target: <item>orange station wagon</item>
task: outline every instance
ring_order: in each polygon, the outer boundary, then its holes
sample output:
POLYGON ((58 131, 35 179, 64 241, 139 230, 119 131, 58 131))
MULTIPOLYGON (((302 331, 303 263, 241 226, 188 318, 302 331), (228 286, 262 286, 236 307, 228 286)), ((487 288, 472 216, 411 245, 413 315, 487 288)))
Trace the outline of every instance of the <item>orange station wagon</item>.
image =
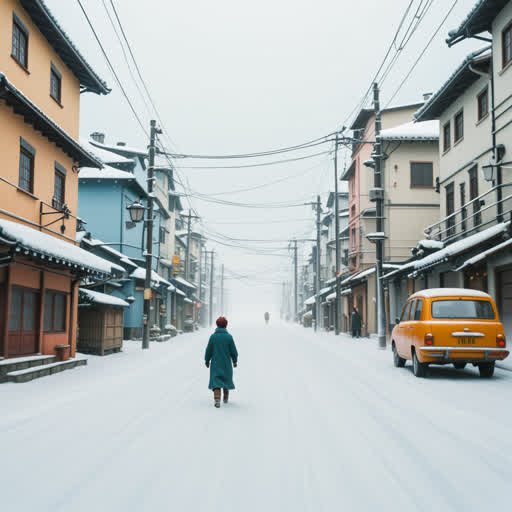
POLYGON ((394 365, 402 368, 408 360, 412 360, 414 376, 425 378, 429 364, 443 365, 450 364, 461 371, 469 363, 479 367, 480 377, 493 377, 495 361, 505 359, 509 354, 506 345, 504 326, 500 321, 494 301, 489 294, 469 289, 428 289, 416 293, 409 298, 397 323, 392 332, 392 346, 394 365))

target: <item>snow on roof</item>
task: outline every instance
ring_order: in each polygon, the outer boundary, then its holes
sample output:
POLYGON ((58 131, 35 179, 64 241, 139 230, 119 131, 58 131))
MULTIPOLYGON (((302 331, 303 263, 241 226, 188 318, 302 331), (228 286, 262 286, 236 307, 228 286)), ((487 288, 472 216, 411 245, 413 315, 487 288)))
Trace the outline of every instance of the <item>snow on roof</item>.
POLYGON ((495 246, 492 248, 480 253, 473 257, 465 261, 465 263, 455 270, 459 271, 465 268, 481 261, 485 259, 489 256, 511 245, 512 245, 512 239, 509 239, 504 242, 495 246))
MULTIPOLYGON (((151 272, 151 281, 158 285, 163 284, 169 286, 172 284, 159 275, 153 270, 151 272)), ((141 267, 137 267, 129 276, 136 279, 145 280, 146 274, 146 269, 141 267)))
POLYGON ((184 286, 192 289, 196 289, 197 287, 193 284, 189 282, 183 278, 179 276, 178 276, 173 279, 173 280, 178 283, 183 285, 184 286))
POLYGON ((425 239, 423 239, 418 242, 417 246, 422 248, 429 249, 443 249, 444 247, 444 243, 440 241, 425 239))
MULTIPOLYGON (((119 258, 121 263, 124 263, 133 267, 139 266, 131 260, 127 256, 108 245, 107 245, 102 241, 98 239, 90 238, 86 238, 85 236, 81 236, 81 241, 93 247, 99 247, 103 250, 110 253, 119 258)), ((78 240, 79 237, 77 232, 77 242, 78 240)))
POLYGON ((416 271, 421 270, 447 260, 451 257, 465 251, 498 235, 506 231, 510 224, 510 222, 500 223, 485 230, 458 241, 453 243, 442 249, 415 262, 414 270, 416 271))
POLYGON ((98 147, 93 145, 87 138, 80 138, 80 144, 91 153, 98 157, 100 160, 106 164, 132 164, 135 162, 133 160, 98 147))
POLYGON ((314 295, 310 297, 305 301, 304 300, 304 305, 311 305, 315 303, 316 301, 316 296, 314 295))
POLYGON ((425 297, 429 298, 442 297, 471 297, 488 298, 492 298, 488 294, 483 292, 471 289, 457 288, 432 288, 417 292, 410 297, 425 297))
POLYGON ((416 261, 412 261, 401 265, 399 267, 383 276, 383 279, 387 279, 399 273, 404 270, 414 267, 416 263, 416 261))
POLYGON ((179 289, 172 285, 168 287, 168 291, 170 291, 175 292, 175 293, 185 297, 187 295, 179 289))
POLYGON ((129 307, 129 303, 117 297, 103 293, 83 288, 79 288, 80 293, 84 294, 92 303, 96 304, 100 304, 113 306, 124 307, 129 307))
POLYGON ((56 262, 80 268, 84 270, 90 270, 104 274, 110 274, 112 271, 112 263, 68 242, 50 235, 43 233, 22 224, 9 221, 4 219, 0 219, 0 235, 6 238, 17 242, 18 246, 16 250, 20 252, 24 249, 26 254, 32 252, 35 254, 41 255, 56 262))
POLYGON ((439 139, 439 120, 428 120, 430 121, 415 122, 417 123, 411 122, 381 131, 380 136, 381 140, 400 141, 404 140, 427 141, 435 141, 439 139))
MULTIPOLYGON (((365 270, 351 276, 350 276, 342 281, 342 284, 345 284, 351 281, 353 281, 361 278, 366 277, 374 273, 376 269, 375 267, 371 267, 371 268, 365 270)), ((383 269, 400 269, 401 267, 400 265, 390 264, 383 264, 383 269)))
POLYGON ((87 167, 83 167, 80 169, 79 176, 80 179, 103 179, 132 180, 136 180, 136 177, 133 173, 113 168, 107 165, 103 169, 99 169, 87 167))
POLYGON ((148 150, 146 149, 144 150, 124 145, 114 145, 102 144, 94 140, 90 140, 90 142, 93 146, 109 151, 118 152, 129 154, 133 154, 139 156, 148 156, 148 150))

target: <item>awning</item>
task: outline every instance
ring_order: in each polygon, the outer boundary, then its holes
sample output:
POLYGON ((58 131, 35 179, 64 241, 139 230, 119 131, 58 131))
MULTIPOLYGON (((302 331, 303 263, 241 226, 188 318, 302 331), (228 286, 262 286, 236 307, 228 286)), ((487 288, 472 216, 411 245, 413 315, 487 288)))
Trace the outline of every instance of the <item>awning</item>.
POLYGON ((170 286, 168 289, 168 290, 173 292, 181 296, 186 297, 186 294, 179 289, 171 285, 173 289, 172 290, 170 286))
POLYGON ((316 296, 311 296, 313 297, 308 298, 304 303, 306 306, 315 304, 316 300, 316 296))
POLYGON ((32 125, 34 129, 39 131, 49 140, 59 146, 62 150, 82 167, 89 167, 102 168, 102 162, 97 158, 86 150, 72 137, 51 119, 33 103, 20 91, 14 85, 10 83, 5 75, 0 72, 0 98, 6 102, 16 113, 21 115, 26 123, 32 125))
POLYGON ((58 265, 69 268, 73 273, 97 274, 106 275, 112 273, 112 263, 89 252, 71 243, 50 235, 43 233, 25 225, 0 218, 0 236, 11 242, 15 243, 14 249, 17 254, 33 257, 58 265))
MULTIPOLYGON (((335 301, 336 297, 336 292, 334 292, 329 295, 326 298, 328 302, 330 302, 335 301)), ((351 293, 351 289, 349 288, 347 288, 340 291, 340 295, 343 296, 349 295, 351 293)))
POLYGON ((195 285, 187 281, 183 278, 179 276, 174 278, 173 277, 173 281, 184 286, 188 288, 194 289, 198 288, 195 285))
POLYGON ((187 298, 186 299, 185 297, 184 302, 191 304, 193 304, 193 301, 191 299, 187 298))
POLYGON ((458 241, 453 243, 438 251, 415 262, 414 271, 411 275, 416 275, 419 271, 423 271, 430 268, 447 261, 452 257, 462 253, 503 233, 510 227, 510 222, 500 223, 487 229, 458 241))
POLYGON ((512 238, 502 243, 469 259, 465 261, 463 265, 456 269, 457 272, 467 267, 475 264, 485 259, 490 256, 499 252, 507 247, 512 246, 512 238))
POLYGON ((103 293, 92 290, 81 288, 79 288, 79 305, 88 304, 97 304, 116 307, 129 307, 129 303, 117 297, 103 293))
MULTIPOLYGON (((151 282, 158 286, 165 285, 169 286, 172 284, 166 280, 155 272, 153 269, 151 272, 151 282)), ((141 280, 145 280, 146 272, 145 268, 139 267, 133 271, 130 275, 130 277, 141 280)))

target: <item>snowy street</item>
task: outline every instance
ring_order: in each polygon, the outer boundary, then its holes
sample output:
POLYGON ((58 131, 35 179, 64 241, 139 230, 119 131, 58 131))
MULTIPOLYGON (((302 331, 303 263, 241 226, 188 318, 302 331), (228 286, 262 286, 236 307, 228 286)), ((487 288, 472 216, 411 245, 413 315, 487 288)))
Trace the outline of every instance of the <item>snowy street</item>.
POLYGON ((313 332, 297 326, 231 327, 240 355, 231 403, 215 410, 202 357, 209 333, 204 330, 141 350, 138 342, 126 342, 124 352, 103 358, 91 356, 87 366, 24 384, 0 385, 2 452, 0 476, 3 510, 102 511, 162 510, 189 511, 240 511, 437 510, 509 510, 508 490, 512 475, 512 414, 509 407, 512 388, 512 372, 498 368, 493 379, 483 380, 473 368, 461 372, 449 367, 433 367, 427 380, 414 378, 409 362, 404 369, 393 368, 391 353, 378 351, 373 340, 358 340, 313 332))

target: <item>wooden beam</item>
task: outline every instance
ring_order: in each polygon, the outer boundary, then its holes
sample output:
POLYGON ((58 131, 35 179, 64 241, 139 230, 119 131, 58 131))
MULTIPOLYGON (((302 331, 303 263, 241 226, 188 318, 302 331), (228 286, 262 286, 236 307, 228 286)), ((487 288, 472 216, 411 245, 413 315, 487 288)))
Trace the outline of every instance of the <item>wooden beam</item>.
POLYGON ((10 317, 11 297, 12 289, 11 284, 12 280, 11 271, 11 264, 7 267, 6 290, 5 304, 4 317, 4 322, 3 345, 3 357, 8 359, 8 341, 9 321, 10 317))
POLYGON ((45 296, 45 273, 44 269, 40 271, 40 287, 39 314, 38 337, 38 353, 42 353, 43 351, 44 322, 45 296))

